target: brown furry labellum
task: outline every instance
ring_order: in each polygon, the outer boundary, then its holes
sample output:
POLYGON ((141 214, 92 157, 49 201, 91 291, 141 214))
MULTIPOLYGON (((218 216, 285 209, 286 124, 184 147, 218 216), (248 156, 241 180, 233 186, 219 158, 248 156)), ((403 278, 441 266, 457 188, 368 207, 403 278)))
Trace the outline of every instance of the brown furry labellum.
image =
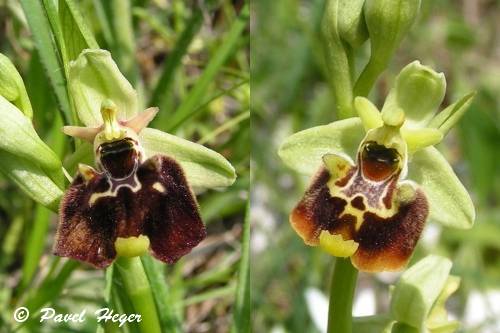
POLYGON ((89 166, 80 165, 78 173, 62 200, 60 208, 60 219, 54 251, 56 255, 68 257, 89 263, 98 268, 106 268, 117 256, 115 241, 119 238, 137 237, 143 235, 149 237, 151 254, 158 259, 167 263, 173 263, 186 254, 205 237, 206 231, 199 214, 196 199, 189 186, 181 166, 173 158, 162 155, 157 155, 143 161, 143 152, 139 144, 134 138, 126 137, 99 144, 96 149, 97 170, 89 166))
POLYGON ((334 154, 325 155, 323 159, 325 164, 319 171, 301 201, 297 205, 289 218, 292 226, 308 245, 320 245, 331 250, 330 254, 342 253, 338 256, 350 256, 353 264, 361 271, 375 272, 400 270, 406 265, 414 249, 423 229, 429 211, 426 196, 417 185, 409 181, 401 181, 400 178, 405 161, 397 149, 389 148, 368 140, 361 146, 355 166, 348 158, 334 154))

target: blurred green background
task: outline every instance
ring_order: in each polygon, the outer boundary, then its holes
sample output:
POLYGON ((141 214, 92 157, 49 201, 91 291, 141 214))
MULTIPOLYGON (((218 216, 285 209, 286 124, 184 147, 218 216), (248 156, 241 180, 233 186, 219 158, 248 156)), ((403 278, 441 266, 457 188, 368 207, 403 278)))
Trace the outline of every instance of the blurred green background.
MULTIPOLYGON (((318 28, 323 11, 324 0, 256 1, 251 6, 252 172, 252 288, 254 332, 321 332, 320 322, 326 324, 327 296, 334 259, 319 250, 306 246, 288 224, 288 214, 302 195, 310 180, 287 169, 276 154, 279 144, 289 135, 300 130, 335 120, 334 102, 324 68, 318 28)), ((459 124, 439 147, 471 194, 477 210, 476 224, 471 230, 461 231, 443 228, 429 221, 413 258, 412 263, 430 253, 446 256, 453 261, 452 274, 462 277, 461 287, 447 303, 450 313, 463 323, 460 332, 500 332, 500 126, 500 1, 486 0, 447 1, 443 0, 423 0, 419 18, 395 55, 388 70, 382 75, 370 97, 380 107, 397 73, 409 62, 416 60, 445 73, 448 85, 444 106, 473 89, 478 93, 471 107, 459 124)), ((396 281, 398 274, 379 274, 371 275, 360 273, 354 309, 355 316, 386 312, 389 301, 388 286, 396 281)), ((369 47, 365 45, 365 53, 357 59, 361 65, 367 61, 369 47)))
MULTIPOLYGON (((161 265, 158 273, 168 287, 160 290, 152 286, 155 295, 163 292, 178 332, 227 332, 232 322, 241 247, 241 237, 249 184, 250 129, 249 42, 248 16, 238 17, 245 1, 123 0, 83 0, 74 2, 101 48, 110 50, 120 69, 138 91, 144 107, 159 106, 161 111, 150 127, 166 130, 172 127, 171 120, 181 105, 188 114, 170 132, 187 139, 203 144, 225 156, 235 168, 238 177, 234 185, 221 191, 207 191, 198 196, 203 220, 207 224, 208 238, 190 254, 171 266, 161 265), (194 97, 191 90, 210 66, 210 73, 205 75, 206 85, 194 97)), ((105 272, 51 254, 57 220, 57 215, 31 200, 7 177, 0 173, 0 332, 11 332, 16 325, 12 312, 19 306, 27 306, 33 314, 20 332, 95 332, 97 325, 93 311, 104 306, 105 272), (82 324, 38 323, 36 313, 45 305, 65 314, 87 310, 87 320, 82 324)), ((73 141, 61 133, 63 119, 49 77, 62 69, 46 68, 47 50, 58 50, 53 42, 40 49, 33 35, 33 22, 26 18, 36 14, 26 9, 58 4, 63 1, 32 1, 0 0, 0 51, 13 61, 24 80, 34 111, 34 125, 39 135, 64 161, 74 150, 73 141)), ((138 332, 137 325, 128 325, 119 332, 138 332)), ((43 14, 38 23, 48 25, 47 20, 43 14)), ((115 292, 120 293, 122 286, 114 285, 115 292)))

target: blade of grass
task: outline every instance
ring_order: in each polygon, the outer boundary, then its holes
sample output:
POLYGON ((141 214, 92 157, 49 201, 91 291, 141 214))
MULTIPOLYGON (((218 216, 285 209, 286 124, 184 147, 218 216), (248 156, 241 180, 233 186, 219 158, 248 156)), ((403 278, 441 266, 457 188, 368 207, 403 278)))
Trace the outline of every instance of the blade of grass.
POLYGON ((250 321, 250 267, 249 269, 250 261, 250 227, 249 208, 250 202, 248 201, 246 210, 246 214, 243 227, 240 265, 239 269, 234 310, 233 323, 231 330, 231 332, 237 333, 246 332, 250 332, 251 328, 250 321))
POLYGON ((153 259, 149 256, 142 256, 141 260, 152 290, 154 290, 153 296, 154 298, 162 330, 168 332, 181 332, 179 322, 172 310, 170 292, 165 280, 165 271, 163 265, 153 259))
POLYGON ((40 1, 24 0, 20 0, 25 14, 27 18, 34 41, 47 76, 50 82, 60 110, 64 118, 65 124, 72 123, 76 123, 76 116, 71 110, 66 87, 66 81, 64 73, 64 67, 62 64, 62 59, 53 40, 51 26, 40 1))
POLYGON ((37 203, 32 226, 25 244, 24 258, 22 268, 22 272, 21 289, 25 289, 31 281, 37 269, 40 262, 40 259, 43 253, 47 232, 49 227, 51 214, 50 210, 37 203))
POLYGON ((170 104, 169 99, 171 87, 174 81, 176 69, 180 66, 182 58, 187 52, 189 46, 200 28, 203 21, 203 14, 200 9, 196 8, 193 12, 192 16, 186 24, 186 28, 182 33, 177 41, 174 49, 169 56, 165 64, 161 75, 150 99, 149 105, 157 106, 164 111, 159 114, 159 118, 156 124, 165 124, 164 120, 162 118, 168 117, 166 110, 170 104))
POLYGON ((72 0, 59 0, 59 16, 65 43, 66 57, 68 61, 76 59, 82 50, 87 48, 98 49, 99 46, 93 34, 87 25, 76 3, 72 0))
POLYGON ((0 268, 2 270, 12 262, 14 258, 14 254, 19 242, 22 232, 25 221, 20 215, 13 218, 11 223, 8 229, 3 238, 3 242, 1 247, 1 251, 2 255, 0 259, 0 268))
POLYGON ((167 130, 172 132, 179 128, 181 124, 191 117, 191 115, 197 108, 203 99, 208 88, 221 67, 222 67, 231 55, 240 38, 241 34, 248 25, 249 11, 247 2, 245 4, 238 17, 232 24, 229 31, 223 40, 223 42, 211 59, 204 71, 170 120, 167 130))
POLYGON ((94 1, 94 6, 102 28, 104 37, 112 54, 120 69, 129 81, 135 86, 139 78, 137 64, 135 57, 135 48, 136 50, 134 31, 132 23, 132 12, 130 0, 111 0, 107 1, 94 1))
POLYGON ((175 35, 173 31, 166 25, 154 15, 152 15, 147 9, 135 7, 132 9, 132 13, 137 19, 142 20, 149 25, 151 29, 157 33, 167 44, 172 44, 175 40, 175 35))
POLYGON ((176 304, 176 307, 187 307, 187 306, 203 302, 212 299, 226 297, 234 293, 237 287, 233 284, 229 284, 229 285, 208 291, 188 298, 181 302, 176 304))
POLYGON ((202 144, 204 144, 212 140, 222 133, 236 126, 241 122, 249 118, 250 116, 250 111, 248 110, 244 112, 226 122, 217 128, 213 131, 209 133, 199 140, 198 141, 197 143, 202 144))

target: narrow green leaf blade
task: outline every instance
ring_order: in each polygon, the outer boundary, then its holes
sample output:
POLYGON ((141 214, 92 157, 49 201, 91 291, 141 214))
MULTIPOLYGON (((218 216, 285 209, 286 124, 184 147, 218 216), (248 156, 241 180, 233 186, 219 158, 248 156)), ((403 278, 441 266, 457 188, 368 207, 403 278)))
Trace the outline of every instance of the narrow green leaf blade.
POLYGON ((91 31, 88 27, 76 3, 72 0, 61 0, 59 3, 59 14, 67 55, 67 61, 75 60, 83 49, 98 49, 99 46, 91 31))
POLYGON ((243 232, 241 246, 241 255, 238 276, 234 310, 233 315, 233 325, 231 331, 233 333, 242 333, 251 331, 251 325, 250 321, 251 317, 250 290, 250 221, 249 214, 250 208, 250 204, 248 201, 246 210, 246 214, 243 227, 243 232))
POLYGON ((211 59, 206 68, 177 110, 170 121, 167 131, 173 131, 180 127, 183 122, 190 118, 193 113, 197 110, 198 105, 202 103, 206 92, 219 70, 228 59, 239 40, 241 34, 248 25, 249 13, 248 4, 245 4, 238 17, 233 23, 228 33, 223 42, 211 59))
POLYGON ((32 226, 28 232, 28 240, 25 244, 25 250, 22 271, 22 279, 21 284, 24 289, 31 281, 40 263, 40 259, 43 253, 47 233, 49 226, 51 213, 48 209, 41 205, 37 205, 35 211, 32 226))
POLYGON ((188 47, 196 34, 199 30, 203 21, 203 15, 201 9, 195 9, 184 30, 177 41, 175 48, 169 56, 164 66, 160 77, 152 95, 149 105, 157 106, 166 113, 165 111, 168 106, 167 96, 175 77, 175 72, 181 63, 182 58, 187 52, 188 47))
POLYGON ((161 327, 163 331, 172 333, 181 332, 180 326, 177 320, 170 302, 171 298, 169 288, 165 279, 165 272, 163 264, 154 260, 151 256, 147 255, 141 257, 145 272, 150 283, 156 305, 161 327))
POLYGON ((40 1, 24 0, 20 1, 29 24, 31 32, 42 63, 45 69, 48 78, 54 91, 59 107, 65 118, 65 124, 74 119, 72 113, 66 88, 66 81, 61 57, 58 53, 57 48, 52 37, 52 32, 51 27, 40 1))

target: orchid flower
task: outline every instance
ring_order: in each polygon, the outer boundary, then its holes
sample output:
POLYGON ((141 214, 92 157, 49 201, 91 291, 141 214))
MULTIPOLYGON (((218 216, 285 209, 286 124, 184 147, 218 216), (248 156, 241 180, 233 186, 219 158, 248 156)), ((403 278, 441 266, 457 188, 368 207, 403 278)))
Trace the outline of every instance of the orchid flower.
POLYGON ((475 216, 472 200, 446 160, 433 145, 437 144, 464 113, 472 100, 473 94, 468 94, 439 113, 435 114, 444 97, 446 83, 444 75, 414 61, 401 71, 380 112, 368 99, 359 96, 353 101, 358 117, 351 118, 304 130, 287 138, 279 150, 279 155, 288 166, 302 173, 316 175, 307 191, 290 215, 291 225, 307 245, 320 247, 336 257, 350 257, 352 262, 359 270, 372 272, 400 270, 406 265, 417 243, 427 219, 452 227, 467 228, 472 226, 475 216))
POLYGON ((121 73, 108 52, 103 50, 84 50, 69 67, 69 88, 78 117, 85 127, 67 126, 63 129, 65 134, 87 141, 86 147, 92 147, 96 168, 83 164, 79 164, 77 175, 61 201, 59 226, 54 251, 56 255, 69 257, 89 263, 99 268, 107 267, 118 255, 129 257, 141 255, 148 250, 158 259, 171 264, 187 253, 205 237, 206 231, 199 214, 196 199, 191 187, 204 188, 228 186, 235 180, 234 169, 228 161, 219 154, 205 147, 163 132, 146 127, 159 110, 152 107, 138 114, 138 100, 136 92, 121 73))

